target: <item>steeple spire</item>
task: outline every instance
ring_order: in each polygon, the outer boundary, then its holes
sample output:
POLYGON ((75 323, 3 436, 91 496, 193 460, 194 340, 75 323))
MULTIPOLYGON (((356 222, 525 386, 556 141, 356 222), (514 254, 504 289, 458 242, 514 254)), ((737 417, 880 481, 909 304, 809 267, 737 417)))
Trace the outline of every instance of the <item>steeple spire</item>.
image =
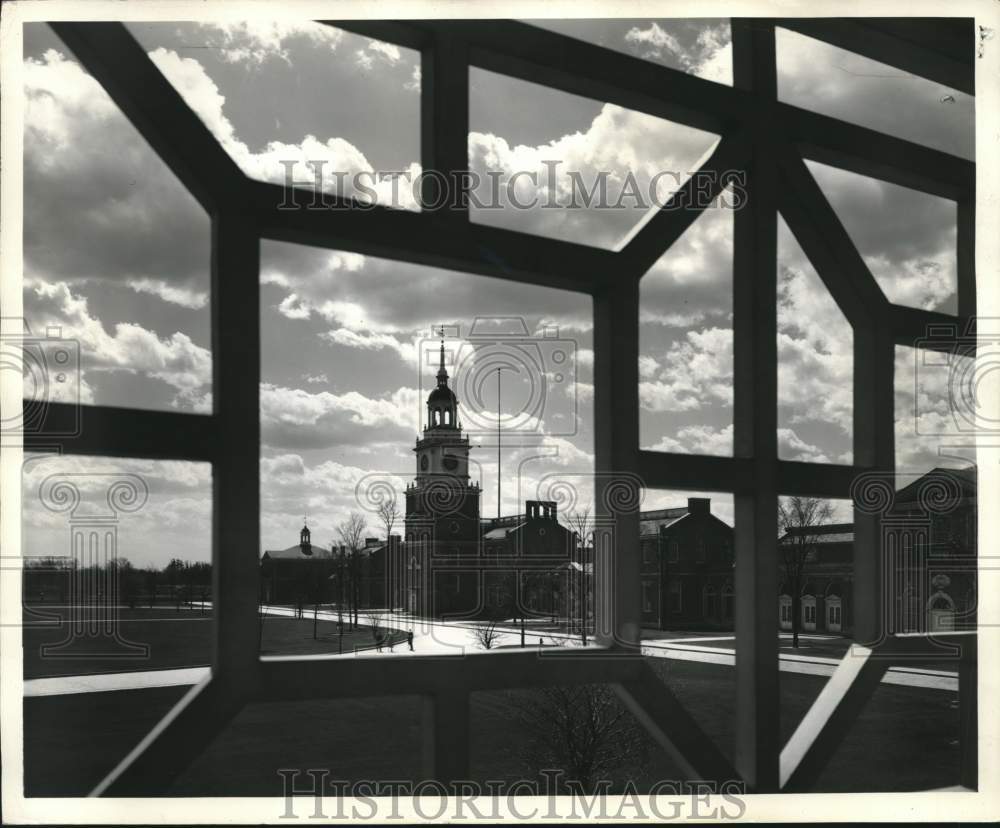
POLYGON ((448 376, 445 366, 444 328, 445 327, 441 326, 439 332, 441 338, 440 349, 440 359, 439 370, 437 374, 438 386, 447 386, 448 376))

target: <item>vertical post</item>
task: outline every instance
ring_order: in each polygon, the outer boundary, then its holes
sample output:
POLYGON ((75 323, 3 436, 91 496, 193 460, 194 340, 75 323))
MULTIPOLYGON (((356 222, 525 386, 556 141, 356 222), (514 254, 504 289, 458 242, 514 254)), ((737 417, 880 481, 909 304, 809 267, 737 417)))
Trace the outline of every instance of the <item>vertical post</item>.
POLYGON ((777 166, 771 139, 771 111, 776 100, 774 28, 768 20, 733 19, 734 86, 754 92, 756 109, 753 115, 753 153, 747 180, 747 202, 734 216, 734 455, 753 459, 753 490, 735 492, 736 544, 735 590, 738 596, 735 615, 737 705, 736 768, 754 792, 773 792, 779 788, 779 693, 777 605, 777 333, 776 306, 777 210, 776 206, 777 166))
POLYGON ((638 392, 638 278, 633 279, 622 273, 622 280, 612 289, 594 295, 594 403, 596 455, 594 545, 594 589, 595 639, 600 645, 638 648, 640 636, 639 595, 640 590, 638 509, 641 496, 639 479, 636 474, 639 438, 638 392))
MULTIPOLYGON (((959 316, 975 317, 977 306, 975 276, 976 271, 975 252, 975 193, 971 192, 957 203, 957 225, 956 258, 958 308, 959 316)), ((967 333, 960 330, 960 334, 967 333)))
POLYGON ((959 742, 961 757, 960 781, 963 786, 972 790, 978 790, 979 783, 978 760, 979 741, 978 736, 978 690, 977 686, 978 674, 978 635, 961 637, 961 653, 959 667, 959 706, 960 728, 959 742))
POLYGON ((467 692, 456 690, 446 690, 424 697, 423 741, 424 778, 435 780, 446 786, 457 781, 469 779, 469 696, 467 692))
POLYGON ((255 629, 259 583, 259 385, 260 381, 259 238, 255 225, 245 217, 228 211, 213 220, 213 406, 218 423, 219 459, 213 470, 213 583, 215 619, 212 664, 213 682, 218 682, 222 697, 242 698, 252 691, 257 680, 258 644, 255 629), (228 519, 239 514, 238 521, 228 519))
MULTIPOLYGON (((881 473, 886 492, 894 490, 894 431, 895 427, 894 374, 895 347, 886 322, 874 313, 863 325, 854 327, 854 377, 853 422, 854 461, 857 465, 868 466, 881 473)), ((871 647, 881 642, 888 632, 888 610, 885 606, 884 594, 887 585, 884 580, 887 550, 884 542, 883 509, 854 508, 855 543, 853 549, 853 635, 855 642, 871 647)))
POLYGON ((501 478, 502 480, 501 465, 501 368, 497 367, 497 374, 498 403, 497 424, 497 454, 498 460, 497 483, 497 495, 498 499, 497 506, 497 526, 500 527, 501 513, 501 478))
POLYGON ((434 23, 430 46, 421 54, 421 156, 423 175, 419 197, 424 210, 433 210, 446 219, 464 223, 468 218, 468 200, 464 193, 453 189, 458 181, 464 184, 468 167, 469 85, 468 46, 447 22, 434 23))

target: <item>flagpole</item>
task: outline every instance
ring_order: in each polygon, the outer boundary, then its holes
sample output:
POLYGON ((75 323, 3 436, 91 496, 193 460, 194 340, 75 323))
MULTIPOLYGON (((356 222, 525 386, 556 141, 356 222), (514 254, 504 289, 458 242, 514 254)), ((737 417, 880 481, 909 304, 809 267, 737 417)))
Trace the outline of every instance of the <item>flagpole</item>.
POLYGON ((498 495, 497 514, 497 525, 500 526, 501 512, 501 480, 502 476, 501 465, 501 409, 500 405, 501 391, 501 370, 499 366, 497 369, 498 399, 498 413, 497 420, 498 432, 497 436, 498 444, 498 465, 497 488, 498 495))

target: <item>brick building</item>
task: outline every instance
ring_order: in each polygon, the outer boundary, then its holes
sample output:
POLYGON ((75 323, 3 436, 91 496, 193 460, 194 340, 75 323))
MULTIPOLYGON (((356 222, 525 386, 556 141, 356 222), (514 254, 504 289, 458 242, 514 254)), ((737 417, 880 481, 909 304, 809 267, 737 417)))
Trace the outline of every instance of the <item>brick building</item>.
POLYGON ((641 622, 644 626, 662 629, 732 629, 734 593, 733 582, 733 528, 711 513, 711 501, 706 498, 689 498, 687 506, 642 512, 640 516, 640 579, 641 622))

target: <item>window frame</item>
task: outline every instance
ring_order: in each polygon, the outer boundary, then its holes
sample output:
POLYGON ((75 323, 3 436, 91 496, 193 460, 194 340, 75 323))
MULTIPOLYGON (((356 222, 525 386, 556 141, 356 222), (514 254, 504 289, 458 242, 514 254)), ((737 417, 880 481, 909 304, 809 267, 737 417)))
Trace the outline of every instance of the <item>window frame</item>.
MULTIPOLYGON (((893 350, 896 344, 928 348, 927 326, 946 323, 966 332, 976 309, 974 257, 975 163, 779 102, 776 93, 774 25, 796 28, 793 21, 733 18, 734 83, 731 88, 511 20, 337 22, 337 26, 421 51, 422 169, 460 172, 467 168, 469 67, 476 66, 717 132, 722 139, 701 170, 715 173, 718 191, 733 170, 746 170, 747 203, 734 216, 734 456, 708 457, 640 450, 638 436, 638 286, 643 275, 701 213, 664 208, 616 252, 470 223, 468 209, 414 213, 378 208, 330 211, 282 210, 282 188, 246 178, 120 23, 53 22, 54 30, 212 218, 212 343, 214 411, 209 415, 86 407, 77 435, 63 442, 65 453, 206 461, 213 465, 213 668, 94 790, 93 794, 148 794, 149 778, 165 788, 250 701, 394 693, 424 695, 427 778, 454 780, 468 777, 469 694, 477 689, 609 681, 659 743, 671 750, 690 779, 742 780, 756 792, 808 788, 833 752, 833 732, 851 720, 848 679, 841 699, 798 729, 784 750, 773 724, 778 718, 777 568, 773 558, 778 493, 849 498, 856 477, 894 471, 893 350), (595 532, 595 641, 590 651, 468 654, 456 663, 387 654, 346 660, 258 656, 256 633, 259 531, 260 240, 296 242, 583 292, 593 297, 595 469, 598 528, 595 532), (737 711, 735 766, 724 757, 693 721, 674 715, 680 704, 639 656, 639 507, 632 508, 642 487, 735 492, 735 611, 737 711), (854 330, 854 451, 851 465, 780 461, 777 454, 776 222, 779 211, 854 330), (807 158, 952 199, 958 210, 958 313, 952 316, 888 303, 803 162, 807 158), (623 487, 637 496, 623 500, 609 495, 623 487)), ((913 643, 884 639, 881 629, 880 514, 855 509, 853 604, 855 638, 890 654, 913 643)), ((860 23, 811 21, 810 37, 877 52, 880 61, 944 82, 954 82, 930 49, 889 33, 873 46, 860 23)), ((975 784, 975 645, 962 649, 963 732, 963 784, 975 784)), ((74 407, 52 403, 46 420, 54 429, 78 414, 74 407)), ((692 204, 695 176, 673 198, 692 204)), ((870 658, 859 670, 866 675, 888 666, 870 658)), ((974 78, 970 33, 969 62, 958 75, 974 78)))

